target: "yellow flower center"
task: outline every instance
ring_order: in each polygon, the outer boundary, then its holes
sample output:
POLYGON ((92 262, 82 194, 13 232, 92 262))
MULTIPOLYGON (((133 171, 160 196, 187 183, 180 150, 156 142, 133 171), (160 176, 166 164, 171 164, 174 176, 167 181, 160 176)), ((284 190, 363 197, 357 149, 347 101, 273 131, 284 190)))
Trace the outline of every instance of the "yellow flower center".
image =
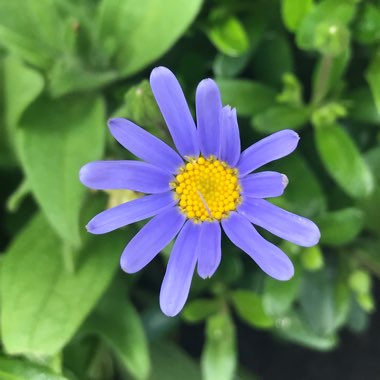
POLYGON ((211 157, 207 159, 201 156, 182 166, 172 185, 178 198, 178 204, 182 212, 189 218, 199 222, 204 221, 220 220, 225 217, 241 203, 241 188, 238 179, 238 173, 237 169, 233 169, 224 162, 211 157))

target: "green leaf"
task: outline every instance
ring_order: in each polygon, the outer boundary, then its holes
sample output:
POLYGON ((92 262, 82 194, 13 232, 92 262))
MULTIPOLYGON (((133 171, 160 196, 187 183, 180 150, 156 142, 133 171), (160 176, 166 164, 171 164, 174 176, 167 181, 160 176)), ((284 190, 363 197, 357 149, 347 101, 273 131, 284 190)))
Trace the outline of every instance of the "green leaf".
POLYGON ((222 95, 223 104, 228 104, 232 107, 235 107, 239 116, 245 116, 249 117, 261 112, 275 102, 275 91, 271 88, 258 82, 240 79, 221 79, 216 80, 222 95))
POLYGON ((219 15, 220 12, 216 11, 211 16, 211 24, 207 33, 209 38, 219 51, 229 56, 234 57, 241 55, 247 51, 249 47, 249 40, 247 34, 243 25, 236 17, 232 16, 219 15))
POLYGON ((236 290, 232 295, 232 299, 237 312, 242 319, 249 324, 255 327, 262 328, 269 328, 273 326, 274 320, 266 312, 263 305, 263 299, 257 294, 251 291, 247 290, 236 290))
POLYGON ((378 112, 380 112, 380 51, 378 51, 373 55, 369 66, 365 73, 365 77, 368 83, 371 90, 374 101, 378 112))
POLYGON ((310 272, 304 277, 301 286, 301 291, 299 299, 302 315, 306 323, 314 332, 320 336, 328 336, 334 333, 342 318, 341 314, 347 311, 347 307, 349 300, 349 296, 348 292, 343 293, 338 291, 340 282, 329 271, 325 270, 324 271, 310 272))
POLYGON ((35 70, 25 65, 20 59, 13 56, 9 56, 4 59, 4 93, 5 113, 6 137, 15 151, 16 155, 19 155, 19 147, 16 140, 15 131, 21 117, 25 111, 30 105, 42 92, 44 85, 43 77, 35 70))
POLYGON ((359 205, 361 209, 364 213, 364 221, 366 228, 376 233, 380 237, 380 209, 378 206, 380 203, 380 186, 378 185, 370 196, 365 199, 359 201, 359 205))
POLYGON ((252 67, 255 77, 260 78, 260 81, 268 85, 280 88, 283 85, 282 81, 284 74, 294 72, 294 60, 292 48, 286 34, 281 34, 276 32, 268 34, 257 49, 255 56, 261 58, 254 60, 252 67))
POLYGON ((206 299, 198 299, 193 301, 192 301, 186 305, 181 315, 186 321, 192 323, 201 321, 207 318, 208 316, 217 312, 220 306, 218 300, 206 299))
POLYGON ((201 363, 202 372, 204 380, 212 380, 216 379, 221 380, 233 380, 237 364, 236 349, 236 334, 234 324, 230 316, 226 313, 221 313, 219 314, 208 318, 206 328, 206 342, 202 352, 201 363))
POLYGON ((297 153, 293 153, 293 154, 283 159, 278 161, 271 166, 272 169, 288 175, 289 183, 283 196, 279 198, 276 198, 274 203, 281 205, 291 211, 307 217, 313 217, 325 211, 327 207, 326 204, 326 200, 319 183, 316 177, 313 173, 311 169, 301 155, 297 153))
POLYGON ((147 0, 143 2, 136 0, 102 0, 96 22, 99 32, 100 44, 99 49, 105 49, 113 58, 115 66, 122 76, 131 75, 163 55, 178 39, 184 33, 196 16, 202 4, 201 0, 167 0, 164 7, 161 0, 147 0))
POLYGON ((354 27, 354 36, 360 43, 367 44, 372 44, 378 42, 380 39, 380 8, 370 3, 363 3, 363 7, 354 27))
POLYGON ((177 379, 186 380, 202 379, 201 372, 199 368, 192 358, 191 358, 177 346, 171 343, 164 342, 153 344, 151 351, 152 353, 152 365, 153 363, 151 375, 148 380, 179 380, 177 379))
POLYGON ((9 56, 4 59, 4 74, 5 78, 4 89, 6 109, 5 114, 5 119, 8 126, 16 126, 25 110, 38 96, 42 91, 44 86, 44 82, 43 78, 39 72, 27 66, 19 59, 13 56, 9 56))
POLYGON ((292 107, 280 105, 276 105, 269 108, 253 117, 251 121, 253 128, 259 132, 267 134, 273 133, 279 131, 283 129, 292 129, 296 130, 300 129, 305 126, 308 121, 310 114, 309 108, 297 107, 292 107))
POLYGON ((354 142, 345 130, 338 125, 333 125, 315 128, 315 135, 317 148, 321 159, 326 169, 329 173, 347 194, 355 198, 363 198, 367 196, 373 191, 374 185, 373 176, 354 142))
POLYGON ((125 243, 125 232, 103 237, 97 236, 92 238, 79 253, 78 267, 75 273, 69 273, 64 270, 61 255, 56 251, 61 249, 59 239, 42 215, 37 215, 25 228, 11 245, 5 256, 2 269, 1 284, 1 330, 3 343, 6 351, 11 354, 54 355, 69 341, 109 284, 114 273, 118 267, 119 255, 125 243))
POLYGON ((21 57, 28 62, 40 68, 46 68, 50 66, 58 52, 59 48, 63 46, 63 40, 65 24, 59 11, 55 0, 16 0, 12 1, 0 0, 0 40, 2 45, 16 55, 21 57))
POLYGON ((272 316, 283 316, 289 309, 297 298, 299 291, 301 280, 301 276, 296 274, 293 278, 288 281, 278 281, 268 277, 265 278, 263 296, 263 305, 266 313, 272 316))
POLYGON ((68 56, 56 61, 53 66, 49 74, 49 93, 55 98, 60 97, 72 92, 82 92, 97 89, 110 83, 118 78, 118 74, 114 71, 96 71, 91 68, 87 68, 77 57, 68 56))
POLYGON ((132 303, 125 297, 125 287, 122 281, 114 281, 113 285, 111 286, 85 324, 84 330, 94 334, 98 334, 115 353, 126 370, 136 379, 147 379, 150 369, 150 359, 148 349, 148 345, 140 318, 132 303))
POLYGON ((287 340, 300 344, 304 346, 323 351, 329 350, 333 348, 337 345, 337 337, 334 335, 322 336, 316 333, 307 326, 299 316, 294 312, 288 314, 289 315, 278 320, 276 324, 276 330, 277 334, 287 340))
POLYGON ((354 240, 362 230, 364 221, 363 214, 359 209, 351 207, 353 208, 348 208, 323 214, 315 220, 319 227, 321 232, 321 243, 324 244, 334 246, 339 246, 344 245, 354 240))
POLYGON ((347 98, 352 102, 351 106, 348 109, 350 118, 361 123, 373 124, 380 127, 380 113, 376 107, 373 97, 367 85, 362 87, 358 88, 347 94, 347 98))
POLYGON ((300 257, 303 268, 309 271, 316 271, 321 269, 324 265, 324 259, 323 254, 319 245, 302 249, 301 255, 300 257))
POLYGON ((5 357, 0 357, 0 378, 3 380, 62 380, 69 380, 65 377, 54 373, 49 369, 41 366, 17 359, 13 359, 5 357))
POLYGON ((292 31, 296 31, 305 15, 312 9, 313 5, 313 0, 283 0, 281 3, 281 10, 283 21, 288 30, 292 31))
POLYGON ((336 94, 340 95, 339 90, 340 92, 343 85, 343 77, 347 69, 351 59, 351 49, 347 48, 340 54, 336 56, 324 55, 320 57, 313 72, 312 81, 312 101, 314 104, 318 104, 329 95, 336 97, 336 94))
POLYGON ((88 162, 101 158, 105 141, 105 124, 104 105, 101 97, 85 96, 73 96, 65 98, 54 101, 44 98, 39 100, 32 105, 24 115, 21 123, 22 127, 18 135, 20 147, 21 161, 29 184, 38 203, 50 222, 62 239, 66 241, 68 245, 78 247, 80 243, 79 234, 79 214, 85 190, 84 186, 79 182, 78 175, 80 167, 88 162))

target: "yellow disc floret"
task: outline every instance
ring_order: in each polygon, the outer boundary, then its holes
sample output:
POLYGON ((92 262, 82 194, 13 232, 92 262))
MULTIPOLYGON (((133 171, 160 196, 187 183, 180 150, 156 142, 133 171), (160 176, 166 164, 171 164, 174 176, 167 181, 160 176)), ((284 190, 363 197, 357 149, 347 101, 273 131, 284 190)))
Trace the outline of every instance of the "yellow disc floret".
POLYGON ((241 190, 238 178, 238 173, 237 169, 232 169, 228 164, 213 157, 207 158, 201 157, 194 159, 182 166, 172 185, 178 199, 178 204, 181 211, 189 218, 199 222, 204 221, 220 220, 225 217, 241 203, 241 190))

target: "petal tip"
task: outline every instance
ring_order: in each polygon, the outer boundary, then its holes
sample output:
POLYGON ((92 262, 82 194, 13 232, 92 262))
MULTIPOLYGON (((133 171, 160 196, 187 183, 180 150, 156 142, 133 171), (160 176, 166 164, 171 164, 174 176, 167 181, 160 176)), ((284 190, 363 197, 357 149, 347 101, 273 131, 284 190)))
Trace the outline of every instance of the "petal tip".
POLYGON ((289 182, 289 180, 287 176, 283 174, 281 174, 281 181, 284 189, 286 188, 289 182))
POLYGON ((153 69, 150 75, 150 81, 154 80, 159 77, 164 76, 171 75, 169 76, 174 76, 174 74, 167 68, 163 66, 158 66, 153 69))

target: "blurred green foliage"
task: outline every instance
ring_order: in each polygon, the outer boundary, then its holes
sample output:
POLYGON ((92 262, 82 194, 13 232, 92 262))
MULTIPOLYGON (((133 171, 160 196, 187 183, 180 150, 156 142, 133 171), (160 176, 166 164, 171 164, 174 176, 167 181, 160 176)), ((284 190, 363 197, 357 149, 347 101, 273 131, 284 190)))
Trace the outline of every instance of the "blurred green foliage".
POLYGON ((221 0, 94 0, 0 0, 0 172, 4 210, 1 222, 0 378, 7 380, 65 380, 148 379, 152 380, 191 379, 217 380, 254 379, 254 375, 241 372, 238 355, 237 323, 265 331, 281 339, 317 350, 329 350, 339 344, 339 332, 343 327, 359 332, 365 329, 375 304, 372 288, 373 277, 380 277, 380 2, 376 0, 221 0), (166 260, 157 260, 136 276, 126 276, 117 267, 122 248, 136 231, 134 226, 103 236, 91 236, 83 230, 88 219, 104 208, 109 194, 87 191, 78 181, 79 167, 91 160, 128 157, 129 153, 112 141, 106 129, 106 119, 113 116, 130 118, 161 138, 168 139, 165 124, 154 101, 147 79, 152 66, 167 65, 178 75, 192 108, 196 83, 207 76, 217 79, 224 102, 238 109, 243 147, 279 129, 297 129, 302 139, 297 153, 269 166, 288 175, 290 182, 284 196, 272 201, 293 212, 315 219, 323 233, 319 247, 303 248, 273 238, 296 264, 296 275, 288 282, 278 282, 261 274, 251 260, 225 241, 221 266, 214 277, 204 282, 195 276, 189 301, 180 318, 165 318, 158 309, 158 293, 166 260), (185 324, 204 323, 205 339, 198 363, 182 350, 176 338, 185 324))

